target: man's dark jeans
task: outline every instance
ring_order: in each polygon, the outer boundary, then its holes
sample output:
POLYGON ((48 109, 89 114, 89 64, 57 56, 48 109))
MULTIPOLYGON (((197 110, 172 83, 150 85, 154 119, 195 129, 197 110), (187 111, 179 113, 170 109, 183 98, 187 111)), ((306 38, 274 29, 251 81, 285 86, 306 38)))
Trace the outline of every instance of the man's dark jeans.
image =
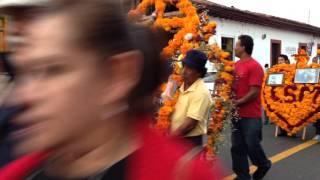
POLYGON ((232 146, 231 150, 233 167, 233 171, 237 174, 237 178, 241 180, 250 180, 251 178, 249 171, 249 167, 248 156, 253 164, 259 168, 268 168, 271 166, 270 162, 267 158, 263 149, 261 145, 262 137, 262 119, 246 118, 241 118, 241 119, 233 122, 232 135, 232 146))

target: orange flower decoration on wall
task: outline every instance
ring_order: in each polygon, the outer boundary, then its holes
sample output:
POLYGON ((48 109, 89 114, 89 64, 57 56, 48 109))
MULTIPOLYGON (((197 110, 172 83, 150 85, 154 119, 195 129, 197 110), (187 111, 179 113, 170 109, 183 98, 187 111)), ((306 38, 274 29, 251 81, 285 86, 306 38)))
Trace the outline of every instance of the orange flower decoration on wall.
POLYGON ((283 64, 277 65, 269 69, 268 73, 265 77, 265 83, 267 80, 268 74, 275 73, 284 73, 284 82, 283 86, 269 86, 264 84, 262 88, 262 103, 265 110, 267 114, 271 121, 272 121, 290 134, 295 134, 308 124, 316 122, 320 117, 320 83, 316 84, 295 84, 294 82, 296 70, 298 68, 320 68, 320 64, 307 64, 309 58, 307 54, 304 50, 300 49, 297 55, 294 56, 297 62, 296 64, 289 64, 291 65, 283 64))

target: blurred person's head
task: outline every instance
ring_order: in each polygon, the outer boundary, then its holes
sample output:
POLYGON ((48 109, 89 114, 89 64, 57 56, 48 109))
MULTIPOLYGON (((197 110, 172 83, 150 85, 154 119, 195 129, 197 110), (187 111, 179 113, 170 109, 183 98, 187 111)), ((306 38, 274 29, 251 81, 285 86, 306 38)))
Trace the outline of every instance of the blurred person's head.
POLYGON ((155 44, 154 34, 144 28, 130 25, 126 20, 126 16, 122 14, 116 1, 85 0, 55 0, 53 5, 47 14, 33 22, 28 29, 27 43, 14 55, 13 60, 16 71, 16 86, 12 95, 15 99, 11 103, 25 106, 25 111, 12 122, 24 128, 15 134, 19 142, 15 149, 20 153, 51 149, 59 149, 70 146, 71 151, 75 150, 84 151, 99 145, 100 141, 104 142, 130 132, 135 123, 134 119, 149 112, 148 108, 150 97, 161 81, 161 62, 159 58, 160 50, 155 44))
POLYGON ((7 20, 8 27, 6 28, 8 29, 6 38, 7 40, 8 46, 10 51, 15 51, 16 47, 25 42, 24 35, 26 26, 32 21, 39 16, 42 11, 42 10, 45 5, 49 0, 1 0, 0 3, 0 15, 5 16, 7 20))
POLYGON ((184 81, 186 84, 190 85, 198 79, 201 78, 205 77, 206 72, 207 74, 207 70, 205 67, 207 61, 207 57, 203 52, 196 50, 191 50, 187 52, 186 57, 182 60, 183 64, 183 73, 182 73, 184 81))
POLYGON ((241 59, 241 58, 246 57, 250 57, 252 55, 254 44, 254 42, 251 36, 245 35, 240 35, 236 44, 235 51, 236 56, 241 59))
POLYGON ((280 55, 279 55, 278 59, 277 64, 290 64, 290 61, 287 55, 282 54, 280 55))

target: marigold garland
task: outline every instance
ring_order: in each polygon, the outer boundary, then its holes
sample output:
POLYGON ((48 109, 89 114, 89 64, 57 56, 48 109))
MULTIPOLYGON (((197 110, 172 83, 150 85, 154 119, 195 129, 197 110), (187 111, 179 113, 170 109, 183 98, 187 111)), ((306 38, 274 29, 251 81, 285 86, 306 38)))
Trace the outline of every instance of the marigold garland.
MULTIPOLYGON (((170 42, 169 40, 168 46, 164 48, 162 53, 165 58, 169 58, 175 55, 176 51, 180 51, 184 55, 188 50, 198 48, 200 45, 201 37, 197 36, 201 33, 199 32, 200 20, 196 9, 193 5, 189 0, 181 0, 177 1, 175 5, 184 16, 185 17, 163 18, 167 1, 165 0, 143 0, 137 7, 136 9, 130 11, 129 14, 130 17, 135 18, 139 17, 146 13, 148 7, 155 4, 155 9, 156 19, 154 25, 156 27, 160 27, 167 31, 177 30, 177 33, 175 33, 174 37, 170 42), (189 40, 185 39, 185 35, 189 33, 193 34, 193 40, 189 40)), ((211 23, 204 29, 211 35, 209 36, 213 35, 213 29, 215 28, 215 23, 211 23), (209 33, 210 28, 212 31, 209 33)))
POLYGON ((297 62, 296 64, 289 64, 291 65, 283 64, 277 65, 269 69, 269 70, 264 79, 264 82, 267 82, 268 74, 275 73, 284 73, 284 85, 276 87, 270 86, 263 84, 262 91, 262 104, 267 114, 271 121, 272 121, 290 134, 295 134, 308 124, 317 121, 320 117, 320 83, 316 84, 294 84, 295 73, 297 68, 320 68, 320 64, 307 64, 309 58, 307 54, 304 50, 300 49, 297 55, 294 56, 297 62))
POLYGON ((218 71, 216 76, 214 92, 213 96, 214 106, 211 112, 211 118, 208 130, 208 141, 206 146, 207 156, 214 157, 218 151, 219 140, 221 142, 221 133, 226 126, 230 119, 237 115, 233 111, 235 107, 232 101, 233 97, 232 89, 232 85, 234 80, 234 62, 228 59, 229 53, 225 52, 218 47, 216 43, 211 47, 211 51, 209 53, 210 61, 214 63, 218 71))
MULTIPOLYGON (((155 126, 157 130, 163 134, 167 134, 169 132, 171 123, 170 117, 174 111, 175 106, 179 96, 179 91, 177 90, 173 96, 173 97, 164 99, 162 107, 161 106, 158 112, 158 115, 156 119, 157 121, 155 126)), ((180 75, 176 74, 180 69, 176 67, 174 73, 168 78, 176 82, 178 87, 180 87, 182 83, 182 78, 180 75)), ((161 92, 164 92, 167 84, 163 84, 161 87, 161 92)))

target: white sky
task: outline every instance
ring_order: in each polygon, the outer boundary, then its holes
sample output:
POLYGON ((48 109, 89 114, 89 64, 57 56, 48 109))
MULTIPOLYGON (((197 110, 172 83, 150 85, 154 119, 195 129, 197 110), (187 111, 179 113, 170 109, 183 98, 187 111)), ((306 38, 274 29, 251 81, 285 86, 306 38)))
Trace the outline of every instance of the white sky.
POLYGON ((214 2, 228 6, 233 6, 240 9, 263 13, 270 15, 281 17, 307 23, 309 22, 309 10, 310 12, 310 24, 316 26, 320 27, 320 0, 209 0, 214 2))

